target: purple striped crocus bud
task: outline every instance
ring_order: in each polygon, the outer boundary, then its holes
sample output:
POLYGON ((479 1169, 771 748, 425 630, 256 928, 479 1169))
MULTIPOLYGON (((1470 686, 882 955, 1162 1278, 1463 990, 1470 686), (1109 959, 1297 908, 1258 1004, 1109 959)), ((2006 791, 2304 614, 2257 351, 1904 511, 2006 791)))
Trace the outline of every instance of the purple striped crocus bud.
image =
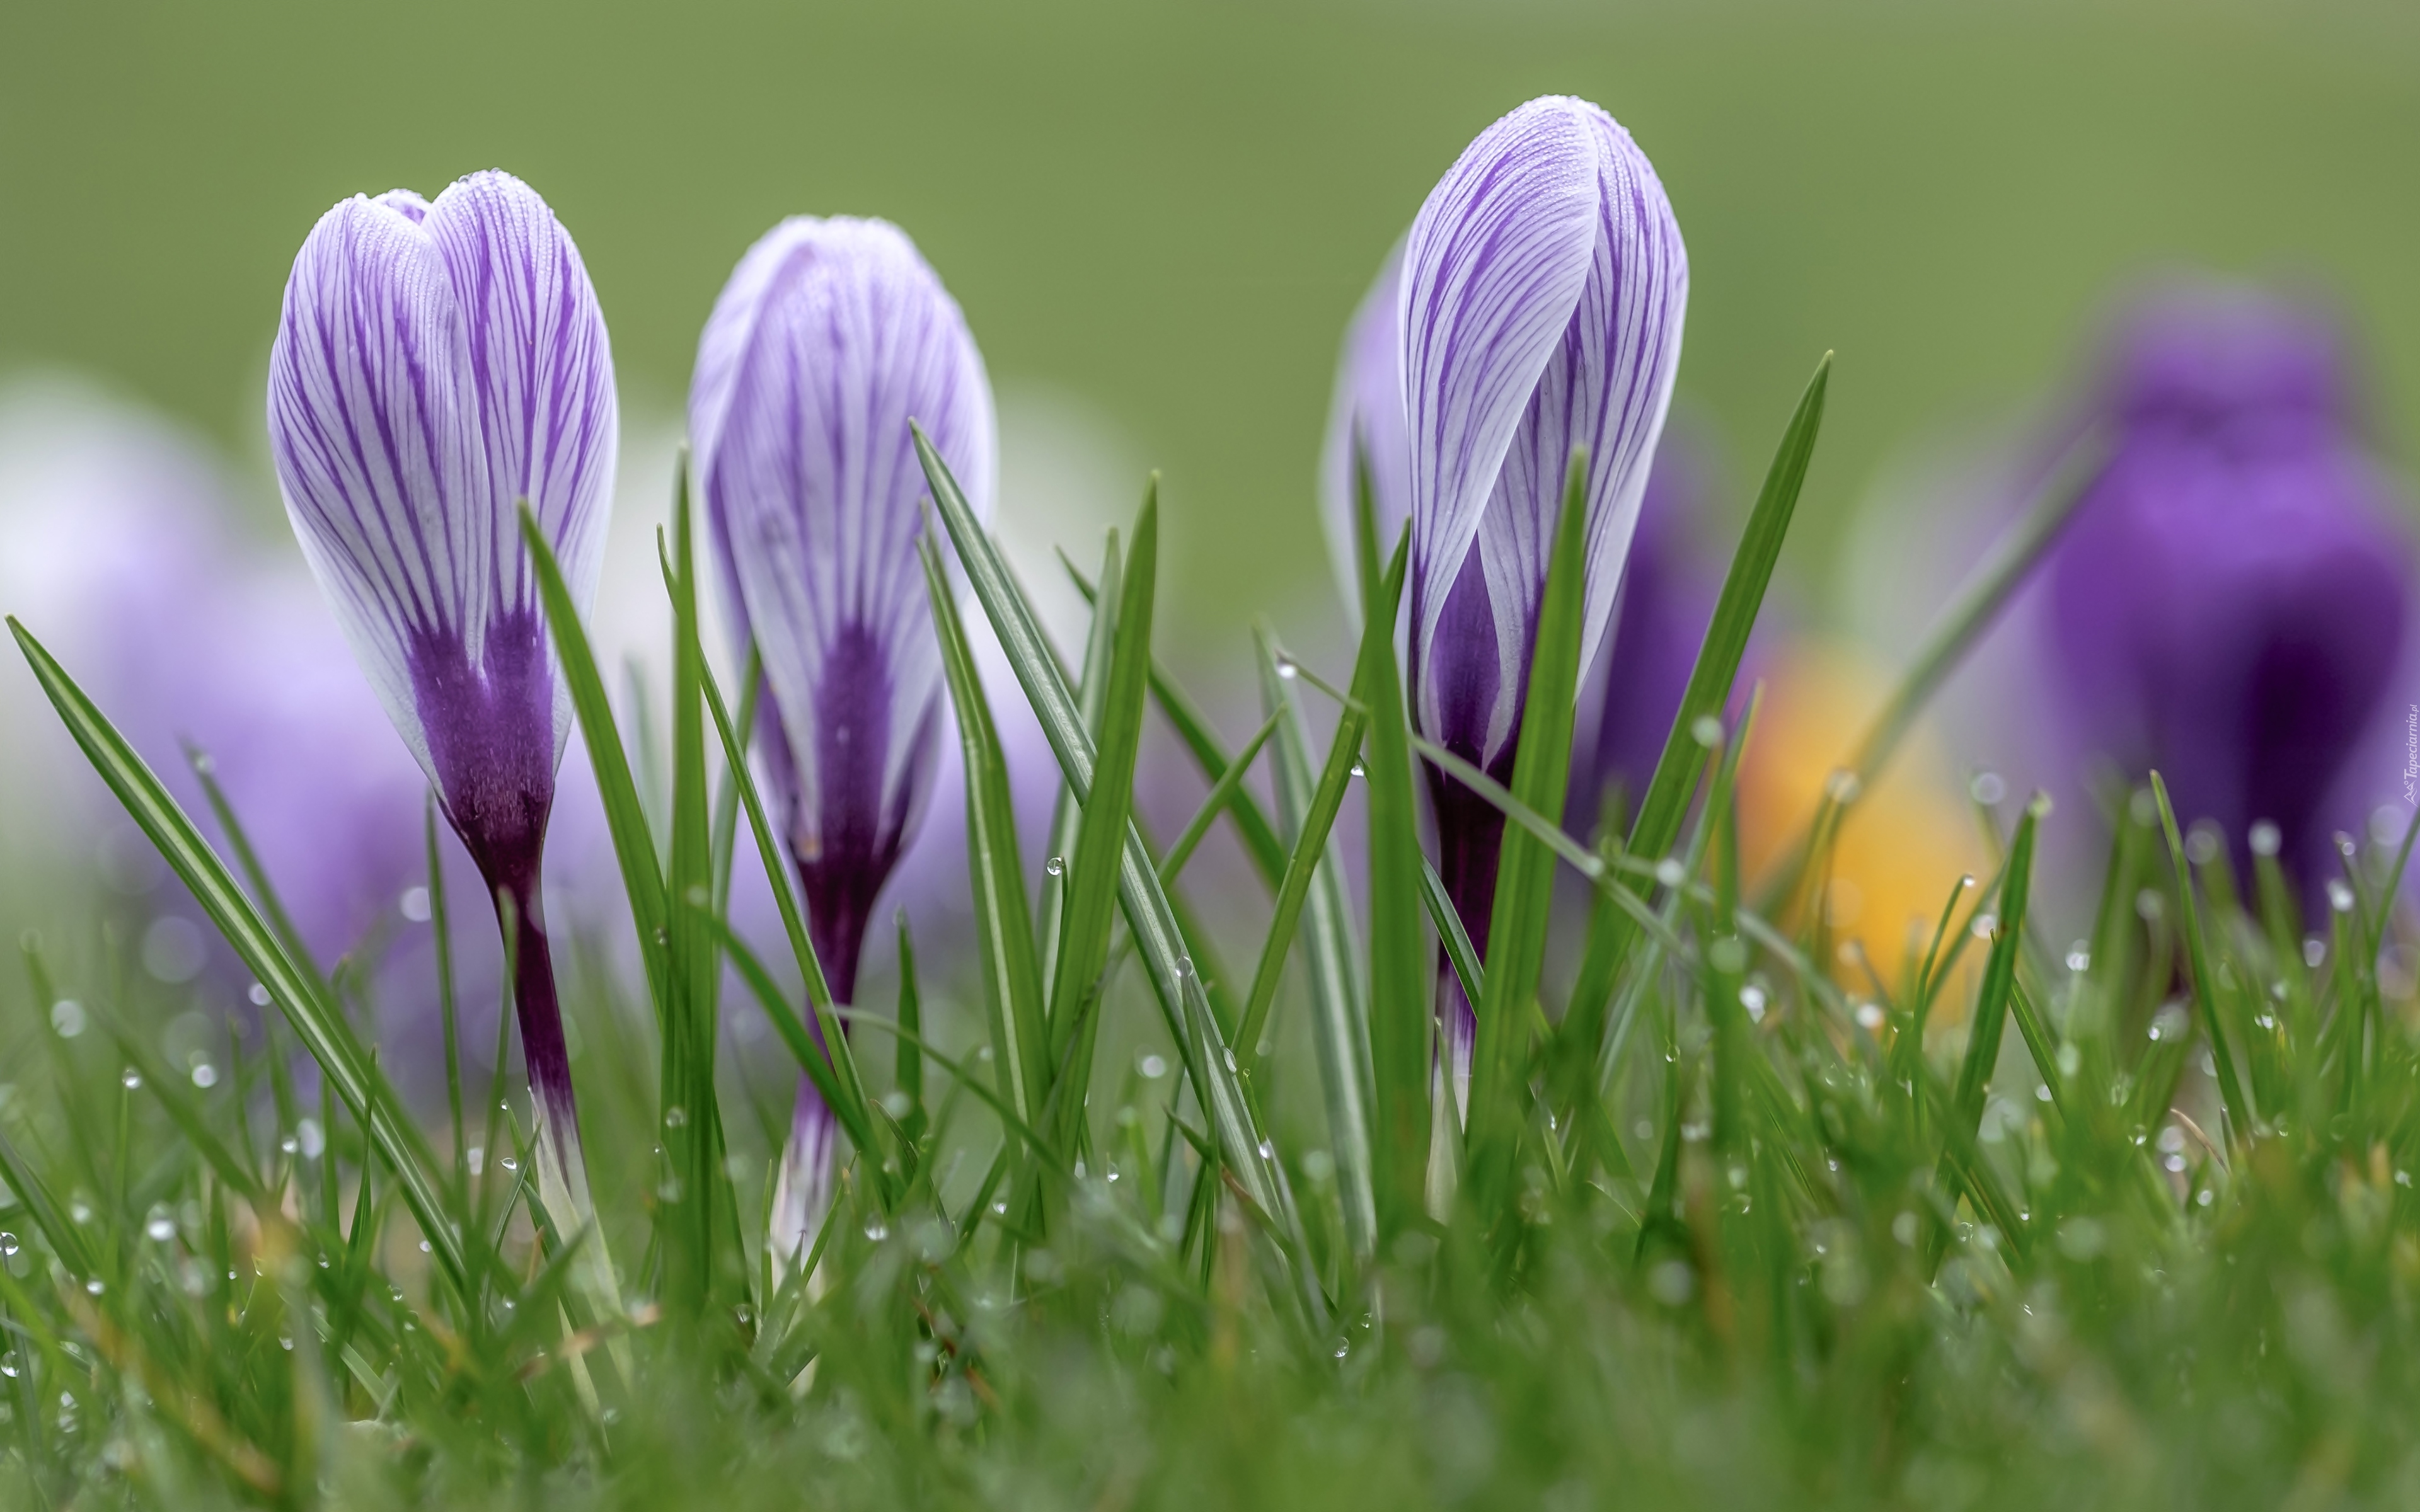
MULTIPOLYGON (((796 217, 776 226, 746 253, 719 299, 702 338, 690 401, 690 440, 734 621, 734 643, 757 645, 770 699, 756 725, 759 751, 778 795, 817 955, 836 999, 853 1001, 859 958, 876 899, 912 833, 932 784, 941 724, 941 672, 917 548, 926 487, 911 440, 910 420, 922 424, 980 514, 988 515, 996 472, 995 417, 985 366, 959 310, 905 233, 882 220, 796 217)), ((829 1206, 836 1134, 830 1112, 803 1077, 777 1186, 771 1242, 787 1258, 811 1245, 829 1206)))
MULTIPOLYGON (((1578 447, 1588 455, 1584 668, 1598 656, 1677 370, 1688 281, 1681 231, 1652 165, 1622 128, 1594 104, 1553 96, 1523 105, 1481 132, 1427 197, 1406 239, 1398 314, 1411 532, 1409 684, 1414 721, 1424 735, 1501 779, 1511 775, 1540 606, 1570 459, 1578 447)), ((1486 801, 1433 768, 1428 781, 1437 822, 1440 873, 1476 947, 1484 951, 1504 820, 1486 801)), ((1450 971, 1440 968, 1447 1045, 1466 1060, 1473 1021, 1450 971)))
POLYGON ((606 327, 576 248, 543 199, 511 175, 486 171, 455 182, 430 203, 405 190, 338 203, 311 230, 290 273, 271 366, 267 410, 272 455, 295 532, 363 668, 491 891, 517 963, 516 1001, 527 1071, 538 1106, 540 1197, 583 1222, 589 1213, 570 1077, 540 904, 539 865, 571 708, 553 658, 518 516, 523 501, 534 510, 584 612, 594 590, 610 505, 616 440, 615 395, 606 327))
POLYGON ((2411 544, 2394 522, 2404 501, 2365 446, 2335 331, 2313 313, 2237 289, 2173 289, 2138 309, 2116 344, 2093 408, 2111 432, 2114 453, 2075 513, 2049 567, 2048 659, 2070 705, 2085 760, 2112 760, 2132 776, 2161 770, 2182 821, 2212 820, 2241 855, 2256 827, 2308 893, 2336 869, 2323 805, 2383 699, 2403 643, 2412 592, 2411 544))

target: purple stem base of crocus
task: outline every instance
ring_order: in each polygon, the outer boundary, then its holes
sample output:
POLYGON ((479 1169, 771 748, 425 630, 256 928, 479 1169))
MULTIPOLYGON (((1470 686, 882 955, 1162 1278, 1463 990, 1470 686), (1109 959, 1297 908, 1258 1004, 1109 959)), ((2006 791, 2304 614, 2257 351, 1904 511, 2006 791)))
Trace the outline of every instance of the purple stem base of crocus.
POLYGON ((769 1241, 777 1256, 785 1266, 799 1263, 812 1250, 831 1208, 838 1140, 837 1119, 810 1082, 801 1076, 792 1123, 776 1178, 769 1241))
MULTIPOLYGON (((1431 765, 1425 765, 1438 841, 1439 877, 1476 953, 1483 963, 1487 951, 1505 823, 1503 813, 1458 780, 1431 765)), ((1476 1032, 1475 1012, 1441 944, 1437 955, 1436 1008, 1441 1063, 1450 1072, 1459 1104, 1467 1088, 1470 1051, 1476 1032)), ((1504 774, 1490 773, 1503 781, 1513 762, 1510 747, 1498 759, 1504 774)))
MULTIPOLYGON (((811 1249, 830 1210, 839 1139, 836 1118, 809 1078, 799 1076, 792 1124, 777 1176, 769 1241, 784 1264, 798 1263, 811 1249)), ((798 861, 806 904, 808 932, 835 1005, 853 1002, 863 942, 874 903, 890 867, 798 861)), ((830 1053, 820 1018, 810 1011, 807 1023, 819 1049, 830 1053)))
POLYGON ((575 1101, 556 982, 537 889, 534 879, 524 887, 497 887, 499 925, 508 932, 508 945, 513 954, 514 999, 528 1080, 541 1112, 556 1124, 570 1152, 578 1149, 575 1101))

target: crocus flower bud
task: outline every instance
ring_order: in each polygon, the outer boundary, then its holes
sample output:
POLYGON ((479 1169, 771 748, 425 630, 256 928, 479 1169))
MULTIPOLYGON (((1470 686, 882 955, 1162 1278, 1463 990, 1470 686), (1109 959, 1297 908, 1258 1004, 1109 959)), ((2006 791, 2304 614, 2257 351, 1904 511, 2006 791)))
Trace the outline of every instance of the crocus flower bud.
MULTIPOLYGON (((1411 533, 1409 685, 1414 721, 1423 734, 1499 779, 1510 778, 1548 561, 1574 450, 1587 450, 1583 667, 1598 656, 1674 381, 1686 297, 1686 260, 1677 223, 1652 165, 1619 124, 1589 102, 1551 96, 1524 105, 1482 131, 1429 195, 1405 239, 1399 315, 1411 533)), ((1475 946, 1484 950, 1504 820, 1485 800, 1432 768, 1441 875, 1475 946)), ((1472 1020, 1450 972, 1440 970, 1448 1046, 1466 1059, 1472 1020)))
MULTIPOLYGON (((959 310, 905 233, 881 220, 797 218, 780 224, 747 252, 720 297, 702 338, 690 399, 690 438, 738 643, 757 645, 770 702, 756 726, 759 751, 777 793, 817 956, 836 998, 853 1000, 859 958, 875 903, 921 816, 936 767, 942 715, 940 665, 917 548, 926 486, 911 441, 910 420, 921 424, 984 515, 994 492, 995 417, 985 369, 959 310)), ((829 1205, 835 1134, 831 1114, 803 1077, 775 1196, 772 1242, 787 1257, 811 1244, 829 1205)))
POLYGON ((2086 760, 2113 762, 2133 778, 2158 768, 2184 822, 2214 821, 2241 854, 2255 826, 2307 890, 2335 870, 2321 805, 2383 697, 2402 643, 2412 593, 2410 545, 2392 522, 2401 501, 2362 443, 2341 355, 2331 327, 2309 312, 2244 293, 2207 288, 2173 292, 2140 308, 2115 345, 2095 405, 2115 450, 2076 512, 2049 568, 2048 660, 2067 701, 2086 760))
POLYGON ((540 905, 539 863, 571 708, 556 669, 518 517, 524 501, 534 511, 584 613, 594 588, 610 502, 616 440, 615 394, 605 324, 576 248, 543 199, 511 175, 489 171, 457 181, 430 203, 405 190, 338 203, 314 227, 294 263, 271 359, 268 409, 272 454, 294 529, 358 659, 493 895, 517 962, 516 1000, 527 1070, 538 1107, 540 1198, 589 1215, 569 1072, 540 905))

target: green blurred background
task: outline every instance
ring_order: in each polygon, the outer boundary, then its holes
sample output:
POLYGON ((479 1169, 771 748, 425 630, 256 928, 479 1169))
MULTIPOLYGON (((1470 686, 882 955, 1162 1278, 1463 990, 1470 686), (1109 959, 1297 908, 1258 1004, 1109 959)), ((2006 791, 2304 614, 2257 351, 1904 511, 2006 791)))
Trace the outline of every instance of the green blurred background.
POLYGON ((339 196, 505 165, 538 186, 577 237, 606 305, 629 409, 670 415, 684 390, 698 324, 742 248, 785 212, 876 212, 908 226, 965 305, 998 381, 1088 404, 1138 458, 1165 469, 1176 615, 1222 633, 1329 582, 1309 501, 1338 335, 1381 255, 1462 144, 1497 114, 1540 92, 1585 94, 1625 121, 1657 163, 1688 237, 1694 274, 1682 396, 1708 421, 1735 485, 1750 482, 1817 355, 1839 352, 1831 415, 1791 571, 1822 575, 1859 490, 1896 445, 1951 422, 2018 407, 2073 370, 2109 298, 2148 270, 2180 263, 2313 280, 2341 299, 2373 357, 2389 454, 2419 433, 2420 10, 2331 4, 1267 4, 1250 0, 1080 4, 714 5, 13 4, 0 30, 0 368, 79 367, 188 418, 256 461, 260 376, 289 258, 317 215, 339 196))

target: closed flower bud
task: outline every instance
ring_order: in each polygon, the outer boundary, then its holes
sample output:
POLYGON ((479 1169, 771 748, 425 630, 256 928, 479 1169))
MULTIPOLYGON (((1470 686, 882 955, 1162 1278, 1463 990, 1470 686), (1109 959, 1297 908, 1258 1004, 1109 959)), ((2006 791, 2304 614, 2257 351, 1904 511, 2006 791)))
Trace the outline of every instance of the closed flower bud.
MULTIPOLYGON (((1552 96, 1524 105, 1481 132, 1428 196, 1404 241, 1394 313, 1402 453, 1394 453, 1375 302, 1357 318, 1338 400, 1352 394, 1352 441, 1330 439, 1331 458, 1360 446, 1382 507, 1400 485, 1411 530, 1408 669, 1412 717, 1420 733, 1501 779, 1511 774, 1545 578, 1572 455, 1586 450, 1583 666, 1598 657, 1677 371, 1687 284, 1686 258, 1677 224, 1652 167, 1623 129, 1594 104, 1552 96)), ((1504 820, 1485 800, 1432 768, 1441 875, 1475 946, 1484 951, 1504 820)), ((1455 1062, 1466 1059, 1471 1011, 1442 966, 1443 1029, 1455 1062)))
POLYGON ((295 532, 365 673, 490 888, 516 955, 516 1001, 530 1079, 540 1106, 540 1195, 580 1220, 588 1211, 567 1061, 540 906, 539 870, 558 762, 571 724, 567 693, 555 669, 518 513, 528 503, 585 611, 600 561, 616 450, 616 406, 606 328, 576 248, 543 199, 511 175, 489 171, 457 181, 431 202, 405 191, 341 202, 319 220, 296 258, 271 357, 268 413, 272 455, 295 532))
POLYGON ((2205 288, 2174 292, 2139 309, 2118 341, 2094 404, 2113 453, 2080 505, 2048 568, 2047 655, 2086 763, 2114 763, 2131 778, 2160 770, 2182 822, 2214 821, 2242 856, 2252 825, 2275 825, 2280 860, 2311 889, 2336 867, 2321 808, 2385 695, 2403 640, 2412 594, 2410 546, 2393 522, 2401 500, 2364 445, 2335 332, 2310 313, 2249 294, 2205 288))
MULTIPOLYGON (((849 1002, 874 903, 912 834, 932 785, 943 717, 939 658, 917 549, 926 487, 909 427, 921 424, 982 514, 989 513, 995 470, 995 415, 984 364, 958 309, 904 232, 881 220, 798 218, 782 223, 749 250, 721 293, 702 338, 690 398, 690 439, 738 643, 757 646, 770 700, 756 724, 758 749, 777 793, 817 956, 837 998, 849 1002)), ((834 1134, 831 1115, 803 1078, 775 1204, 773 1243, 786 1257, 811 1242, 829 1201, 834 1134)))

